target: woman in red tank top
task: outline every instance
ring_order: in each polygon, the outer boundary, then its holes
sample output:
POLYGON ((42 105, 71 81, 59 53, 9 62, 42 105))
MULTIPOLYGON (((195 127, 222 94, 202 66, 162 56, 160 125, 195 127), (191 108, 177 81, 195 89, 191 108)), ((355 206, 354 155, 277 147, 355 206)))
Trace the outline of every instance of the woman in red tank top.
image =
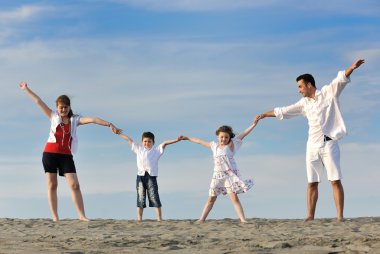
POLYGON ((64 95, 59 96, 56 101, 56 111, 51 109, 29 88, 25 82, 21 82, 19 86, 41 109, 46 116, 50 119, 51 125, 49 137, 44 150, 42 159, 48 186, 48 200, 52 215, 53 221, 59 221, 57 206, 58 202, 57 193, 58 179, 58 175, 65 177, 71 191, 71 195, 80 220, 85 221, 89 221, 85 214, 83 200, 72 154, 76 152, 78 140, 76 134, 76 130, 79 125, 92 123, 104 126, 110 127, 113 133, 119 134, 121 130, 117 128, 111 123, 96 117, 83 117, 73 114, 70 104, 70 100, 68 96, 64 95))

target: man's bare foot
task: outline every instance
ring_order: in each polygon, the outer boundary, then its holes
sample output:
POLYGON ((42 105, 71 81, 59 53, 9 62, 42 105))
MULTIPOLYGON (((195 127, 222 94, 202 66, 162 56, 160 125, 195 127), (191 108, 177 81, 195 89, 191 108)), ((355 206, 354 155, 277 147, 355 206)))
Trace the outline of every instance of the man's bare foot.
POLYGON ((305 218, 304 222, 306 223, 314 220, 314 218, 312 217, 308 217, 306 218, 305 218))
POLYGON ((338 223, 344 222, 346 220, 342 217, 338 217, 337 220, 338 223))

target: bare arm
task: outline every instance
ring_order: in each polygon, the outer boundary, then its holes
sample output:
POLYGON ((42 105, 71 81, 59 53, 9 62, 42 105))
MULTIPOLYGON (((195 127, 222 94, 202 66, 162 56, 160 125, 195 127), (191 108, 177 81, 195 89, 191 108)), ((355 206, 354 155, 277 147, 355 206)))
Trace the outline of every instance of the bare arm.
POLYGON ((259 120, 259 116, 256 116, 252 124, 237 137, 241 140, 242 140, 254 129, 260 119, 259 120))
POLYGON ((122 132, 122 131, 123 130, 119 129, 110 122, 104 120, 97 117, 83 117, 79 119, 79 124, 83 124, 81 125, 92 123, 104 126, 110 127, 113 133, 118 134, 122 132))
POLYGON ((353 71, 361 66, 365 61, 364 59, 360 59, 355 62, 349 67, 345 70, 345 76, 348 77, 352 74, 353 71))
POLYGON ((120 133, 119 136, 127 141, 129 145, 132 145, 133 141, 130 137, 124 134, 120 133))
POLYGON ((165 141, 162 143, 161 144, 163 148, 164 150, 166 146, 172 144, 176 143, 182 140, 181 137, 181 136, 175 139, 165 141))
POLYGON ((41 98, 32 91, 28 86, 26 82, 20 82, 19 85, 20 89, 22 89, 27 95, 31 97, 34 102, 38 105, 46 116, 50 119, 52 110, 43 102, 41 98))
POLYGON ((180 140, 187 140, 191 142, 199 144, 205 147, 209 148, 211 147, 209 142, 207 142, 201 139, 197 138, 184 136, 179 136, 180 140))
POLYGON ((272 111, 274 110, 270 111, 260 114, 255 117, 255 121, 257 118, 257 122, 260 120, 265 118, 266 117, 275 117, 274 111, 272 111))

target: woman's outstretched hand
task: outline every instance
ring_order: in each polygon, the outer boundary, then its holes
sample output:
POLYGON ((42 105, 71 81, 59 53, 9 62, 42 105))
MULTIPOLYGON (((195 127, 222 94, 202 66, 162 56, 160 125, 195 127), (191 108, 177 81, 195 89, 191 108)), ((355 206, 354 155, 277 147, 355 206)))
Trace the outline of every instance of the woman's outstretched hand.
POLYGON ((27 83, 25 82, 20 82, 19 85, 20 89, 25 90, 27 87, 27 83))

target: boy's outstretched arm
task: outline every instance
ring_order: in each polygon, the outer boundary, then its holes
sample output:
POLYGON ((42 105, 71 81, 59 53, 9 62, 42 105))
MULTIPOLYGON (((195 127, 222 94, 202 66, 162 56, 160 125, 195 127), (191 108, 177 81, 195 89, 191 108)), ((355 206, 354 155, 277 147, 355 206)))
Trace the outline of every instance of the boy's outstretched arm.
POLYGON ((161 144, 163 148, 164 150, 166 146, 172 144, 176 143, 182 140, 182 138, 181 140, 179 136, 178 138, 170 140, 165 141, 162 143, 161 144))
POLYGON ((259 115, 258 117, 257 115, 254 119, 253 123, 237 137, 241 140, 242 140, 254 129, 260 119, 259 115))
POLYGON ((122 138, 126 140, 130 146, 131 144, 132 146, 133 141, 130 137, 124 134, 120 133, 118 135, 122 138))
POLYGON ((191 142, 199 144, 208 148, 210 148, 211 147, 209 142, 207 142, 201 139, 197 138, 184 136, 179 136, 180 140, 187 140, 191 142))

